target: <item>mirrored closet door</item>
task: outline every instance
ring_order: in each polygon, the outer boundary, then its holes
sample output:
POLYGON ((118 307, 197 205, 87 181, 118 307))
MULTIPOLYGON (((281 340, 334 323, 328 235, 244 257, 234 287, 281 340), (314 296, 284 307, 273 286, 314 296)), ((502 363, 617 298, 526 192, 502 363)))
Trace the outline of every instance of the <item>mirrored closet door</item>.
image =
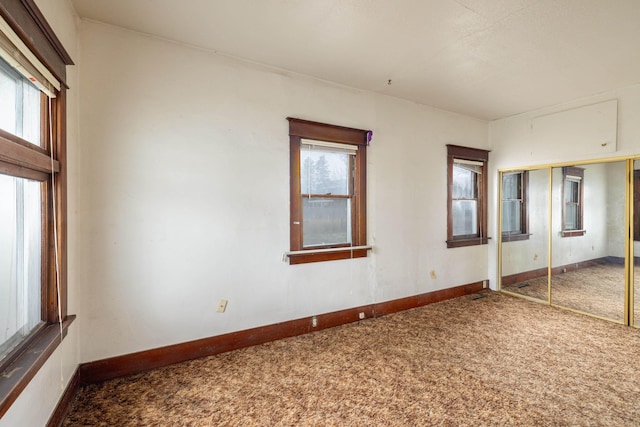
POLYGON ((572 166, 556 167, 552 169, 552 245, 551 304, 624 323, 625 293, 625 225, 626 161, 572 166))
POLYGON ((590 162, 516 170, 500 170, 500 289, 505 292, 613 321, 640 327, 640 275, 633 272, 633 253, 640 251, 640 220, 634 222, 633 215, 640 217, 640 160, 617 159, 612 161, 590 162), (633 309, 635 300, 639 308, 633 309), (631 233, 636 237, 628 238, 631 233))
POLYGON ((503 172, 501 182, 502 203, 501 242, 502 290, 546 302, 548 301, 549 222, 550 201, 549 194, 549 169, 503 172))

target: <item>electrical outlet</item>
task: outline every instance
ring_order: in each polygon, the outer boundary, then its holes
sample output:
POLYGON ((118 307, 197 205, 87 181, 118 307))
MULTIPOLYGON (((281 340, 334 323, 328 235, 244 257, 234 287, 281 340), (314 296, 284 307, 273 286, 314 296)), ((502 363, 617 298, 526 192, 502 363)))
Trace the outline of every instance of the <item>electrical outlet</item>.
POLYGON ((318 326, 318 321, 316 316, 313 316, 312 319, 312 327, 314 327, 314 328, 318 326))
POLYGON ((365 319, 365 314, 364 312, 360 312, 359 314, 359 318, 360 320, 365 319))
POLYGON ((217 312, 222 313, 224 313, 226 309, 228 301, 223 299, 219 301, 217 308, 217 312))

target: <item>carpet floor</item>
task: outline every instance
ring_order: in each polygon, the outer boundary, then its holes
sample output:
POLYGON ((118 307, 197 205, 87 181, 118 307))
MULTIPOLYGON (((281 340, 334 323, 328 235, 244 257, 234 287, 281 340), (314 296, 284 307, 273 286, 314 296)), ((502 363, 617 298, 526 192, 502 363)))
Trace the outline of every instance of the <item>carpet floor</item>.
POLYGON ((494 292, 485 293, 463 297, 375 319, 369 319, 331 329, 230 352, 81 388, 74 400, 63 426, 458 426, 640 426, 640 330, 494 292))

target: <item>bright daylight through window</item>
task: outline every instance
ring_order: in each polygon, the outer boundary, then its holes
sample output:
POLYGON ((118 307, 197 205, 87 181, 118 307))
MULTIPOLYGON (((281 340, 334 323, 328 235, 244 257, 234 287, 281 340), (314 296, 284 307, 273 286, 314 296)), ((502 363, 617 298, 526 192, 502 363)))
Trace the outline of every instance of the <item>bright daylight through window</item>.
MULTIPOLYGON (((42 214, 41 210, 42 198, 42 184, 37 181, 0 174, 0 304, 0 360, 29 334, 41 321, 41 294, 42 214)), ((36 145, 40 145, 40 92, 25 78, 13 70, 7 63, 0 59, 0 128, 36 145)))
POLYGON ((290 205, 291 213, 289 262, 293 264, 351 258, 365 257, 367 253, 366 244, 366 153, 369 131, 360 130, 290 118, 290 205))
POLYGON ((483 244, 487 244, 487 204, 486 200, 487 188, 486 167, 488 160, 488 151, 479 149, 463 147, 452 145, 447 145, 448 155, 448 210, 447 233, 447 247, 451 248, 483 244))

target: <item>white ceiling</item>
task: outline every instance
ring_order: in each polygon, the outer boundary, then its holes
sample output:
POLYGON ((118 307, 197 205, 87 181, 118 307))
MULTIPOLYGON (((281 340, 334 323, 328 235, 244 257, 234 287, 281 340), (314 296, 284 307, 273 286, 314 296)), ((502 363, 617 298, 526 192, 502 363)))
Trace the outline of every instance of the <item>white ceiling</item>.
POLYGON ((361 89, 385 94, 484 119, 497 119, 640 82, 640 0, 71 0, 80 16, 233 56, 361 89))

